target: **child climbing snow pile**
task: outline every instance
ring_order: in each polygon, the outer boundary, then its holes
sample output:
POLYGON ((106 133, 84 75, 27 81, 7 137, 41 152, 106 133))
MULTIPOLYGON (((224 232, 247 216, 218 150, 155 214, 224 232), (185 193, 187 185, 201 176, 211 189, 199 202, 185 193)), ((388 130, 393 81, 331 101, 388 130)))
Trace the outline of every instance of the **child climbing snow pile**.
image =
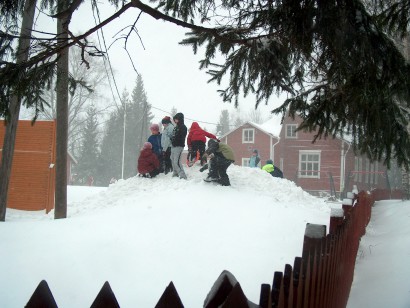
POLYGON ((202 129, 197 122, 193 122, 189 131, 187 139, 188 151, 189 149, 188 158, 188 166, 192 166, 196 160, 197 152, 199 152, 199 159, 201 162, 201 167, 206 163, 206 159, 202 158, 205 152, 206 137, 213 139, 215 139, 219 142, 216 136, 202 129))

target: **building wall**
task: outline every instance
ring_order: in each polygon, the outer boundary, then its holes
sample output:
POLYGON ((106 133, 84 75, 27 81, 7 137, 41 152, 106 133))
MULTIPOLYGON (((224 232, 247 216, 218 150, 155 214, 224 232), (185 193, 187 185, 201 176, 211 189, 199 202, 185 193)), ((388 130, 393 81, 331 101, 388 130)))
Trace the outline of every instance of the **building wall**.
POLYGON ((357 185, 359 190, 370 190, 376 188, 386 188, 385 166, 379 162, 370 163, 366 157, 355 154, 351 145, 347 142, 339 138, 333 138, 331 137, 319 139, 312 143, 316 132, 308 132, 298 131, 295 139, 286 138, 286 133, 287 125, 292 124, 298 125, 302 122, 301 118, 292 119, 288 116, 284 121, 280 135, 280 142, 277 147, 279 155, 275 156, 275 164, 281 167, 285 178, 293 181, 304 189, 313 193, 324 192, 329 192, 333 186, 337 194, 339 194, 344 191, 352 191, 353 185, 357 185), (300 151, 317 151, 320 155, 320 167, 319 178, 304 178, 301 176, 300 163, 300 151), (363 163, 358 164, 359 160, 363 163))
MULTIPOLYGON (((14 154, 8 193, 8 198, 7 207, 15 209, 26 210, 41 210, 46 209, 47 212, 54 208, 55 167, 50 164, 55 164, 55 121, 36 121, 34 125, 29 121, 24 121, 20 120, 18 124, 14 154)), ((3 146, 5 128, 4 121, 0 121, 0 150, 3 146)))
POLYGON ((296 184, 309 191, 330 191, 332 182, 336 191, 340 191, 340 181, 341 147, 343 143, 340 139, 331 139, 331 138, 316 140, 316 142, 312 143, 314 135, 315 134, 301 131, 296 132, 297 137, 293 139, 286 137, 286 133, 287 125, 292 124, 297 126, 303 121, 299 118, 292 119, 288 117, 284 121, 280 135, 280 142, 278 146, 278 155, 275 160, 275 164, 282 167, 284 177, 295 182, 296 184), (318 178, 304 178, 299 164, 301 151, 313 151, 320 154, 320 165, 318 174, 318 178))
MULTIPOLYGON (((235 165, 242 165, 242 158, 250 158, 254 149, 257 149, 261 160, 261 165, 265 164, 267 159, 274 159, 271 156, 271 136, 259 129, 255 127, 249 123, 246 123, 230 133, 226 136, 221 139, 221 142, 225 143, 232 147, 234 151, 235 155, 235 165), (243 143, 243 129, 253 129, 254 133, 254 138, 253 142, 249 143, 243 143)), ((274 142, 278 141, 274 138, 274 142)))
POLYGON ((242 158, 250 158, 253 149, 258 149, 261 159, 261 165, 264 165, 267 159, 273 159, 275 165, 282 170, 285 178, 294 182, 305 190, 318 195, 331 193, 335 192, 338 197, 351 190, 355 184, 359 190, 371 190, 377 188, 389 188, 386 182, 386 167, 380 162, 370 163, 366 157, 356 154, 349 142, 340 138, 326 138, 318 139, 313 143, 315 132, 308 132, 298 131, 296 138, 286 138, 287 125, 292 124, 298 127, 303 120, 299 117, 295 118, 285 117, 277 145, 272 149, 278 139, 249 123, 246 123, 223 137, 221 141, 228 144, 234 149, 236 158, 235 165, 242 165, 242 158), (301 176, 300 155, 307 152, 320 153, 319 176, 308 178, 301 176), (253 143, 242 143, 243 129, 254 129, 255 138, 253 143))

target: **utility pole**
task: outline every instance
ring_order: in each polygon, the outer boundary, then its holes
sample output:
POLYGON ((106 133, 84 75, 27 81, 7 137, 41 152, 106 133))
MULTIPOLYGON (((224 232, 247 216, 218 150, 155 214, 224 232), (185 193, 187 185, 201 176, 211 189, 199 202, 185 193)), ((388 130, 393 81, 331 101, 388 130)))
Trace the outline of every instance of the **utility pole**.
POLYGON ((123 140, 122 157, 122 168, 121 179, 124 179, 124 174, 125 156, 125 146, 126 128, 126 101, 124 101, 124 107, 123 112, 124 110, 123 121, 123 140))

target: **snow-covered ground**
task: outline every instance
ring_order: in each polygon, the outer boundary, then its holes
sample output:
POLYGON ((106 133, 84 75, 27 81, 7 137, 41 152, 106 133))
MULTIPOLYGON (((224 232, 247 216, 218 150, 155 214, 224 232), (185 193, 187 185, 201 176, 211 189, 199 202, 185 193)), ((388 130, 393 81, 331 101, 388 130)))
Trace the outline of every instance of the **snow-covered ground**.
MULTIPOLYGON (((0 307, 24 307, 40 281, 46 279, 59 307, 90 307, 105 281, 109 282, 121 307, 154 307, 168 284, 172 280, 185 307, 201 307, 213 284, 223 270, 228 270, 236 277, 248 299, 258 304, 261 283, 272 283, 274 271, 283 271, 285 263, 293 264, 294 257, 301 255, 305 225, 311 223, 328 225, 330 208, 341 206, 312 196, 288 180, 273 178, 262 170, 231 166, 228 170, 232 187, 222 187, 207 183, 201 179, 206 176, 195 167, 187 169, 188 181, 161 175, 154 179, 134 178, 119 181, 107 188, 68 186, 68 219, 53 220, 53 211, 47 215, 42 212, 25 212, 8 209, 5 223, 0 223, 0 249, 2 264, 0 279, 0 307)), ((402 260, 409 257, 410 213, 410 202, 379 202, 374 209, 373 219, 362 242, 349 307, 381 307, 379 297, 390 299, 389 307, 410 307, 409 267, 402 260), (378 292, 385 289, 391 278, 400 283, 401 289, 395 284, 388 289, 390 293, 378 292), (388 267, 400 261, 397 274, 388 267), (391 242, 390 237, 398 238, 391 242), (372 296, 366 294, 370 289, 372 296), (376 278, 379 273, 383 278, 376 278)))

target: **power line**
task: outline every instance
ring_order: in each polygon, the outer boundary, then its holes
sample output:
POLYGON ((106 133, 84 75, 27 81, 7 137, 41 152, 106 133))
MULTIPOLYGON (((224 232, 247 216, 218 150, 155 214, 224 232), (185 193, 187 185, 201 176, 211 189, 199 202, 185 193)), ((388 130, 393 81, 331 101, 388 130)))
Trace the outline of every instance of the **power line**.
MULTIPOLYGON (((202 123, 207 124, 214 125, 216 126, 220 124, 218 123, 214 123, 200 120, 194 119, 187 117, 186 118, 184 114, 184 119, 190 120, 194 122, 202 123)), ((159 110, 172 116, 173 116, 170 112, 163 110, 159 108, 155 107, 152 105, 151 104, 151 108, 158 110, 159 110)), ((229 124, 229 126, 235 127, 235 125, 233 124, 229 124)))
MULTIPOLYGON (((102 40, 103 42, 106 55, 107 58, 103 57, 104 61, 103 60, 105 70, 108 77, 108 80, 111 92, 115 105, 118 107, 115 97, 114 92, 112 87, 110 75, 111 75, 120 103, 122 104, 121 98, 113 72, 113 71, 108 51, 106 44, 103 28, 100 29, 102 40), (109 68, 109 73, 106 66, 106 61, 108 62, 109 68)), ((99 23, 101 23, 99 11, 97 6, 95 6, 95 12, 93 8, 93 15, 96 25, 97 23, 95 13, 96 11, 98 19, 99 23)), ((102 49, 102 47, 99 33, 97 30, 97 36, 99 43, 100 49, 102 49)))
MULTIPOLYGON (((119 99, 121 103, 121 96, 119 92, 118 88, 114 75, 106 43, 102 27, 100 30, 105 50, 106 56, 107 54, 107 59, 109 66, 109 71, 111 76, 119 99)), ((204 124, 219 126, 219 123, 216 123, 210 122, 194 119, 187 117, 183 117, 187 120, 204 124)), ((169 112, 154 106, 151 103, 151 108, 164 112, 172 116, 174 116, 169 112)), ((113 91, 111 83, 110 78, 108 78, 111 91, 114 101, 115 104, 117 105, 113 91)), ((101 22, 98 7, 95 7, 95 8, 99 22, 101 22)), ((97 35, 99 42, 100 48, 102 48, 100 38, 98 33, 97 31, 97 35)), ((110 75, 107 71, 106 65, 104 60, 104 65, 106 72, 107 75, 110 75)), ((93 9, 93 16, 96 23, 96 18, 93 9)), ((236 126, 234 125, 228 125, 231 126, 236 126)))

